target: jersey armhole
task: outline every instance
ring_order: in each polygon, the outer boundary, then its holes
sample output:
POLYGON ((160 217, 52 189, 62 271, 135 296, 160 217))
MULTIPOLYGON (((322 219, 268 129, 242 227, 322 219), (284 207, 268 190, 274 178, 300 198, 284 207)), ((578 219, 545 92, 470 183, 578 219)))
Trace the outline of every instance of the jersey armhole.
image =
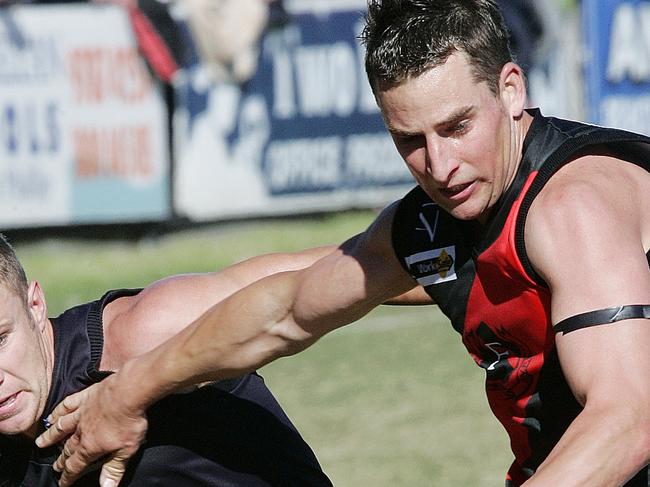
POLYGON ((524 235, 527 216, 534 200, 554 173, 570 161, 581 152, 587 154, 587 148, 612 143, 633 143, 637 142, 650 143, 646 137, 621 130, 612 129, 592 131, 578 137, 566 139, 551 156, 543 163, 523 199, 517 217, 515 231, 515 248, 519 259, 526 273, 530 279, 539 285, 548 288, 548 284, 536 271, 531 264, 526 251, 524 235))
POLYGON ((103 319, 103 311, 105 306, 119 297, 135 295, 142 291, 141 287, 136 289, 119 289, 106 292, 100 299, 92 303, 89 310, 87 320, 87 331, 90 343, 90 361, 86 372, 91 379, 98 381, 102 380, 114 372, 97 370, 102 357, 104 340, 103 319))

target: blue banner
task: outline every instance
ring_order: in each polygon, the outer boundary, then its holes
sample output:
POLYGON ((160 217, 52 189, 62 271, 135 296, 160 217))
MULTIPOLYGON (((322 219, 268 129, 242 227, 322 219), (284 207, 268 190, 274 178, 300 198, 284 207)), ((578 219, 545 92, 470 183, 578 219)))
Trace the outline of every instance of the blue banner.
POLYGON ((189 81, 178 90, 180 118, 186 125, 176 125, 181 139, 176 156, 177 163, 175 200, 179 211, 195 218, 250 214, 286 213, 346 207, 382 205, 402 195, 414 182, 387 132, 367 80, 363 63, 364 49, 358 39, 363 23, 363 12, 357 9, 334 10, 324 13, 304 12, 291 15, 286 25, 271 29, 260 41, 257 71, 245 84, 218 82, 213 87, 200 82, 201 65, 189 69, 189 81))
POLYGON ((589 120, 594 123, 650 134, 650 2, 638 0, 584 0, 582 7, 586 44, 588 48, 586 63, 586 78, 588 89, 589 120))

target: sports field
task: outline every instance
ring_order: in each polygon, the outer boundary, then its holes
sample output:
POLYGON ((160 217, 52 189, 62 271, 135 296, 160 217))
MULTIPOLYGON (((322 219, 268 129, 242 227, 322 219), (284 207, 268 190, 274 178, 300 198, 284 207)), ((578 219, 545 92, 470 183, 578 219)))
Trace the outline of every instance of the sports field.
MULTIPOLYGON (((324 468, 338 487, 400 487, 451 486, 466 487, 500 486, 511 459, 505 433, 492 417, 483 394, 482 371, 474 365, 446 320, 434 306, 413 308, 383 307, 357 323, 328 335, 302 354, 275 362, 261 370, 268 384, 316 452, 324 468)), ((38 279, 45 289, 51 316, 72 305, 96 298, 107 288, 138 287, 168 274, 210 271, 259 253, 300 249, 305 247, 338 242, 364 229, 373 216, 369 211, 325 217, 222 225, 131 242, 98 242, 49 240, 33 243, 17 243, 16 249, 31 279, 38 279)))

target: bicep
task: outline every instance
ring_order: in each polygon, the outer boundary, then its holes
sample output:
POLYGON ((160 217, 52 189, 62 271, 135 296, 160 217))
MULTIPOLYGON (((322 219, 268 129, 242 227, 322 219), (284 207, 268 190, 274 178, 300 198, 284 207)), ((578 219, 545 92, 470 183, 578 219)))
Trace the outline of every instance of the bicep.
MULTIPOLYGON (((638 213, 627 210, 616 198, 616 194, 608 194, 597 186, 577 185, 551 194, 532 206, 526 229, 526 245, 531 263, 548 284, 551 294, 551 320, 554 325, 562 320, 582 313, 618 306, 650 303, 650 273, 639 228, 638 213)), ((650 321, 646 319, 630 319, 606 325, 593 326, 564 334, 556 334, 556 343, 563 371, 578 400, 583 404, 591 398, 607 401, 614 391, 633 390, 645 393, 648 388, 638 377, 650 372, 650 321)))
POLYGON ((602 403, 619 402, 623 396, 633 402, 638 398, 643 399, 650 407, 650 385, 647 380, 650 369, 650 319, 633 319, 606 325, 584 328, 568 334, 557 334, 556 339, 558 354, 564 375, 576 398, 584 407, 587 402, 602 403))

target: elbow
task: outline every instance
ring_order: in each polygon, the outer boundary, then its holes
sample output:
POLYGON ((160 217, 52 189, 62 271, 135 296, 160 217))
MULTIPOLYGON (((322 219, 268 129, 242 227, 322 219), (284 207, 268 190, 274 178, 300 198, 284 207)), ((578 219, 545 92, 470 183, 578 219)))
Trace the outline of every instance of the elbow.
POLYGON ((650 407, 648 402, 636 394, 632 394, 628 400, 622 401, 609 398, 605 401, 588 400, 584 409, 581 414, 587 422, 587 428, 584 432, 588 434, 593 434, 593 446, 605 456, 603 468, 611 468, 616 480, 616 485, 622 485, 639 472, 642 468, 650 463, 650 407))
POLYGON ((640 468, 650 464, 650 415, 646 412, 643 418, 634 425, 634 431, 636 448, 633 454, 635 462, 640 468))
POLYGON ((628 433, 624 435, 624 442, 621 444, 628 453, 626 455, 629 463, 627 471, 635 474, 643 467, 650 464, 650 409, 639 405, 644 404, 641 400, 634 409, 627 409, 622 418, 625 425, 624 430, 628 433))
POLYGON ((632 456, 639 469, 644 466, 650 464, 650 392, 642 391, 628 390, 628 398, 625 403, 619 405, 627 420, 627 425, 630 436, 630 443, 632 456))
POLYGON ((637 430, 629 436, 629 442, 625 445, 627 460, 627 465, 621 465, 621 471, 628 474, 624 482, 627 482, 635 476, 641 470, 650 465, 650 423, 646 423, 642 425, 637 425, 637 430))

